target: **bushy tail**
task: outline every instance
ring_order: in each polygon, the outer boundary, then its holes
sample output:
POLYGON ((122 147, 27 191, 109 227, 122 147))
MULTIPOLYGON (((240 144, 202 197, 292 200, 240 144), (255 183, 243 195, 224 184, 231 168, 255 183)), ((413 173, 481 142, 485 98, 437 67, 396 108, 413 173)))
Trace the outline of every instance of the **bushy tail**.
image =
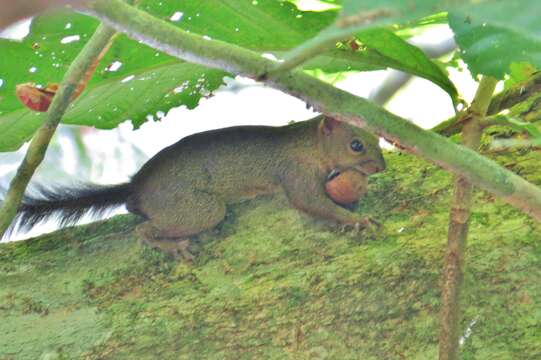
POLYGON ((120 184, 121 185, 106 186, 87 184, 70 187, 48 187, 40 185, 33 188, 30 195, 25 195, 14 220, 5 235, 9 237, 13 231, 28 231, 37 224, 43 221, 51 219, 55 219, 59 220, 61 226, 75 223, 87 214, 93 217, 100 217, 110 210, 125 203, 130 194, 130 183, 120 184))

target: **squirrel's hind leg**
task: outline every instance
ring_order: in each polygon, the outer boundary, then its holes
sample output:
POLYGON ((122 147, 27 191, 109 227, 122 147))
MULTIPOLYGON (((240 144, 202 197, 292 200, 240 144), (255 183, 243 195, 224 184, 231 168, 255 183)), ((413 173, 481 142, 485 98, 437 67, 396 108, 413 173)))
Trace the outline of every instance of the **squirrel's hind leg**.
POLYGON ((165 204, 161 207, 157 207, 147 212, 148 220, 137 227, 136 231, 143 241, 152 247, 158 249, 175 257, 191 261, 195 257, 187 250, 190 243, 189 238, 202 232, 213 228, 217 225, 224 219, 226 211, 225 203, 211 194, 200 192, 191 192, 193 193, 183 194, 182 198, 172 204, 165 204))
POLYGON ((193 261, 194 257, 190 252, 188 248, 190 244, 190 239, 183 239, 167 237, 162 236, 159 229, 157 228, 149 222, 146 222, 137 226, 136 231, 143 242, 152 247, 172 256, 177 259, 180 258, 186 261, 193 261))

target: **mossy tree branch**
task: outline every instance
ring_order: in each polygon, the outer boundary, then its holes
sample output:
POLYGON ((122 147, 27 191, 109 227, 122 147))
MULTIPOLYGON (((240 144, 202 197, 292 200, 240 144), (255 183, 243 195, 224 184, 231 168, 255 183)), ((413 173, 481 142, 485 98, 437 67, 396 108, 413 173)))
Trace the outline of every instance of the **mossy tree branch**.
MULTIPOLYGON (((69 228, 31 240, 0 245, 0 358, 135 359, 282 359, 292 358, 365 359, 434 359, 437 352, 439 281, 437 268, 442 265, 441 255, 452 179, 440 170, 410 155, 393 152, 388 155, 388 170, 373 179, 371 190, 361 202, 362 214, 377 218, 385 217, 385 223, 374 242, 362 234, 342 233, 289 207, 285 196, 264 197, 232 206, 220 233, 210 232, 197 240, 196 262, 179 264, 140 244, 134 229, 139 220, 132 216, 121 216, 102 222, 69 228), (418 169, 428 175, 421 181, 410 169, 418 169), (404 230, 405 217, 412 219, 404 230)), ((482 201, 485 194, 475 192, 482 213, 490 222, 479 221, 470 227, 471 236, 475 234, 475 246, 468 247, 467 268, 475 276, 465 276, 462 297, 468 299, 468 322, 473 332, 463 345, 470 358, 485 359, 494 353, 508 359, 534 359, 539 352, 541 319, 534 316, 539 309, 541 296, 539 258, 541 251, 538 240, 541 226, 499 201, 482 201)), ((541 182, 541 152, 508 152, 497 155, 527 165, 532 180, 541 182)))
POLYGON ((26 154, 11 183, 0 211, 0 239, 10 225, 22 200, 26 188, 36 169, 42 161, 48 148, 49 143, 75 92, 87 73, 91 70, 100 56, 107 47, 115 33, 114 29, 104 25, 100 25, 92 37, 70 66, 57 93, 54 97, 48 112, 46 120, 33 137, 26 154))
MULTIPOLYGON (((461 175, 482 188, 499 196, 504 200, 541 221, 541 189, 486 158, 439 135, 421 128, 361 98, 336 88, 298 70, 293 70, 274 77, 262 79, 265 83, 303 100, 320 112, 359 127, 363 127, 400 145, 411 152, 419 155, 457 174, 461 175)), ((124 3, 119 0, 100 0, 89 4, 90 12, 115 28, 131 37, 178 58, 210 67, 257 79, 258 75, 275 66, 275 62, 264 58, 259 54, 241 47, 217 40, 208 40, 199 35, 187 32, 124 3)))
MULTIPOLYGON (((458 175, 454 180, 454 193, 451 207, 448 230, 448 242, 445 260, 442 293, 442 301, 439 346, 439 360, 457 360, 459 356, 460 295, 462 285, 465 248, 468 232, 473 186, 465 177, 458 175)), ((471 149, 478 149, 482 133, 481 119, 485 116, 497 83, 496 79, 489 77, 483 77, 480 83, 471 106, 465 114, 464 126, 462 130, 462 144, 471 149)))
POLYGON ((537 72, 525 81, 521 83, 516 84, 507 90, 493 97, 487 111, 487 115, 494 115, 505 109, 509 109, 541 91, 541 72, 537 72))

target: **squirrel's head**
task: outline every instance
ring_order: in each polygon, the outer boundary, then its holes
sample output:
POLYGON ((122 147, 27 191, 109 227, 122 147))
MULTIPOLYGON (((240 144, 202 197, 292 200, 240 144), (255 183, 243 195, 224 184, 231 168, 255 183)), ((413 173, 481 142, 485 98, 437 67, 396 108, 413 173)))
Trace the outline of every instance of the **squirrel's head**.
POLYGON ((342 169, 353 168, 366 175, 373 174, 384 170, 386 166, 379 143, 378 138, 367 132, 361 129, 329 117, 323 116, 319 124, 318 130, 320 134, 320 143, 326 159, 330 161, 330 166, 334 169, 342 169))

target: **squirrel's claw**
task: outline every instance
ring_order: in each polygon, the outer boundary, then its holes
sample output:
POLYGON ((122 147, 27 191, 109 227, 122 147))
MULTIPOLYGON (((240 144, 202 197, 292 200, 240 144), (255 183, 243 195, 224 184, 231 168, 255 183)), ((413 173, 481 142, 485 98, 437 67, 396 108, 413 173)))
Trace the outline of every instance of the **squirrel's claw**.
POLYGON ((375 233, 375 232, 383 227, 381 223, 375 220, 370 217, 364 217, 353 224, 344 224, 340 226, 340 232, 343 233, 352 231, 357 234, 365 230, 371 233, 375 233))

